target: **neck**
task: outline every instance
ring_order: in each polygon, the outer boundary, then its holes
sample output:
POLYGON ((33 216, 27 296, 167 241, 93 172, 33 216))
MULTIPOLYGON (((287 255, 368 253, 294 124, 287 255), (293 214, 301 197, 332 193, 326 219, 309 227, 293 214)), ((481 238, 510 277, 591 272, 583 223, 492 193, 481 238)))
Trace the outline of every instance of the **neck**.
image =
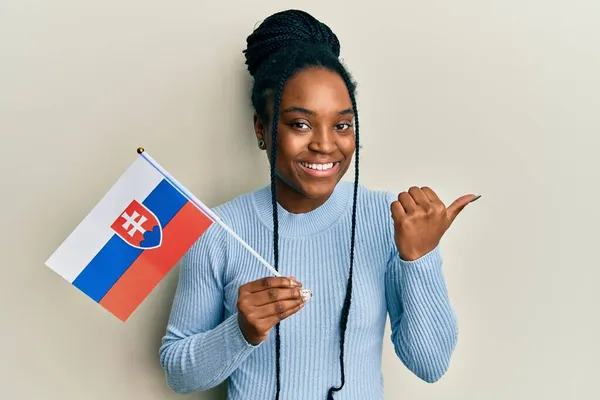
MULTIPOLYGON (((326 232, 332 226, 346 217, 350 217, 349 211, 352 205, 353 183, 340 181, 327 199, 318 201, 307 197, 298 193, 281 182, 276 182, 278 201, 278 231, 281 237, 301 237, 312 236, 326 232), (315 207, 318 203, 321 206, 315 207)), ((260 220, 268 229, 273 229, 273 214, 271 186, 267 185, 253 193, 253 204, 260 220)))
POLYGON ((327 201, 328 197, 320 198, 311 198, 302 193, 297 189, 287 183, 278 176, 276 179, 276 190, 277 200, 281 207, 290 213, 297 214, 307 213, 316 209, 322 205, 327 201))

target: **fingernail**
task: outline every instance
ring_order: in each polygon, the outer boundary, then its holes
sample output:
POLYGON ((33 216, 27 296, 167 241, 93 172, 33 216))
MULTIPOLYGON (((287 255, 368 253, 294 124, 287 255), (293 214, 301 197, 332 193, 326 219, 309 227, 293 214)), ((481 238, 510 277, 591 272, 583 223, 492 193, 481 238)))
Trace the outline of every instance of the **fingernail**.
POLYGON ((312 291, 309 289, 303 289, 301 292, 302 297, 305 302, 312 298, 312 291))
POLYGON ((470 203, 474 202, 480 198, 481 198, 481 195, 479 195, 475 197, 470 203))
POLYGON ((290 277, 290 285, 293 287, 300 287, 301 285, 294 277, 290 277))

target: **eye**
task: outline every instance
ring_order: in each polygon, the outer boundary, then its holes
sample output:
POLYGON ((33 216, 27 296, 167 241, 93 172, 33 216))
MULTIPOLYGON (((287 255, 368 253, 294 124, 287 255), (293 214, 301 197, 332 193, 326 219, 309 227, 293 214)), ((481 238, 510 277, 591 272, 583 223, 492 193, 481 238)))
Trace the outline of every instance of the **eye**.
POLYGON ((341 131, 346 131, 351 129, 352 127, 352 125, 348 123, 340 123, 336 125, 335 124, 335 129, 341 131))
POLYGON ((305 131, 310 129, 310 127, 307 123, 298 121, 299 122, 293 122, 289 124, 293 129, 301 131, 305 131))

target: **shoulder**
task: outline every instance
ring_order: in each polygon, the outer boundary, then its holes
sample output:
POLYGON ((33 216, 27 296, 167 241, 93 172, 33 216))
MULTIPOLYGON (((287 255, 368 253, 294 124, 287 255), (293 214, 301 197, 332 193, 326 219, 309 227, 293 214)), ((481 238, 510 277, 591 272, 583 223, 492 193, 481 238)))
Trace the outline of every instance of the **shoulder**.
POLYGON ((364 241, 368 242, 369 246, 380 246, 382 251, 387 254, 391 254, 395 251, 394 230, 394 222, 392 217, 391 208, 392 203, 397 199, 397 194, 387 190, 369 188, 359 184, 357 194, 357 226, 361 231, 361 235, 364 241))
POLYGON ((211 210, 221 218, 225 223, 236 223, 254 213, 254 195, 260 190, 265 190, 261 188, 241 194, 229 200, 211 208, 211 210))
POLYGON ((359 184, 357 194, 357 210, 359 210, 366 215, 372 215, 370 216, 380 215, 391 216, 391 205, 393 201, 397 200, 397 195, 394 193, 386 190, 378 189, 371 189, 363 185, 359 184))
MULTIPOLYGON (((228 234, 218 223, 213 222, 208 228, 192 245, 185 255, 183 261, 187 263, 201 263, 220 264, 226 259, 227 245, 229 238, 228 234)), ((253 194, 257 191, 252 191, 239 195, 227 201, 210 208, 210 210, 220 218, 226 225, 235 230, 239 229, 240 225, 251 223, 251 219, 256 217, 253 211, 253 194)))

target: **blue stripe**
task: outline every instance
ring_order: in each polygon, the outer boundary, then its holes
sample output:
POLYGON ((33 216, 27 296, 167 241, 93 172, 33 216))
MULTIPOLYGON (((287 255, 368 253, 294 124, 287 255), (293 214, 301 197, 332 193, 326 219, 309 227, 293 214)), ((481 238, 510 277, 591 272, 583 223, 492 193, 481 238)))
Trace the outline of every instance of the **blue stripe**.
MULTIPOLYGON (((143 250, 132 247, 115 234, 90 262, 74 281, 74 285, 98 303, 129 267, 141 254, 143 250)), ((156 216, 164 228, 188 200, 167 181, 163 179, 143 202, 156 216)))

